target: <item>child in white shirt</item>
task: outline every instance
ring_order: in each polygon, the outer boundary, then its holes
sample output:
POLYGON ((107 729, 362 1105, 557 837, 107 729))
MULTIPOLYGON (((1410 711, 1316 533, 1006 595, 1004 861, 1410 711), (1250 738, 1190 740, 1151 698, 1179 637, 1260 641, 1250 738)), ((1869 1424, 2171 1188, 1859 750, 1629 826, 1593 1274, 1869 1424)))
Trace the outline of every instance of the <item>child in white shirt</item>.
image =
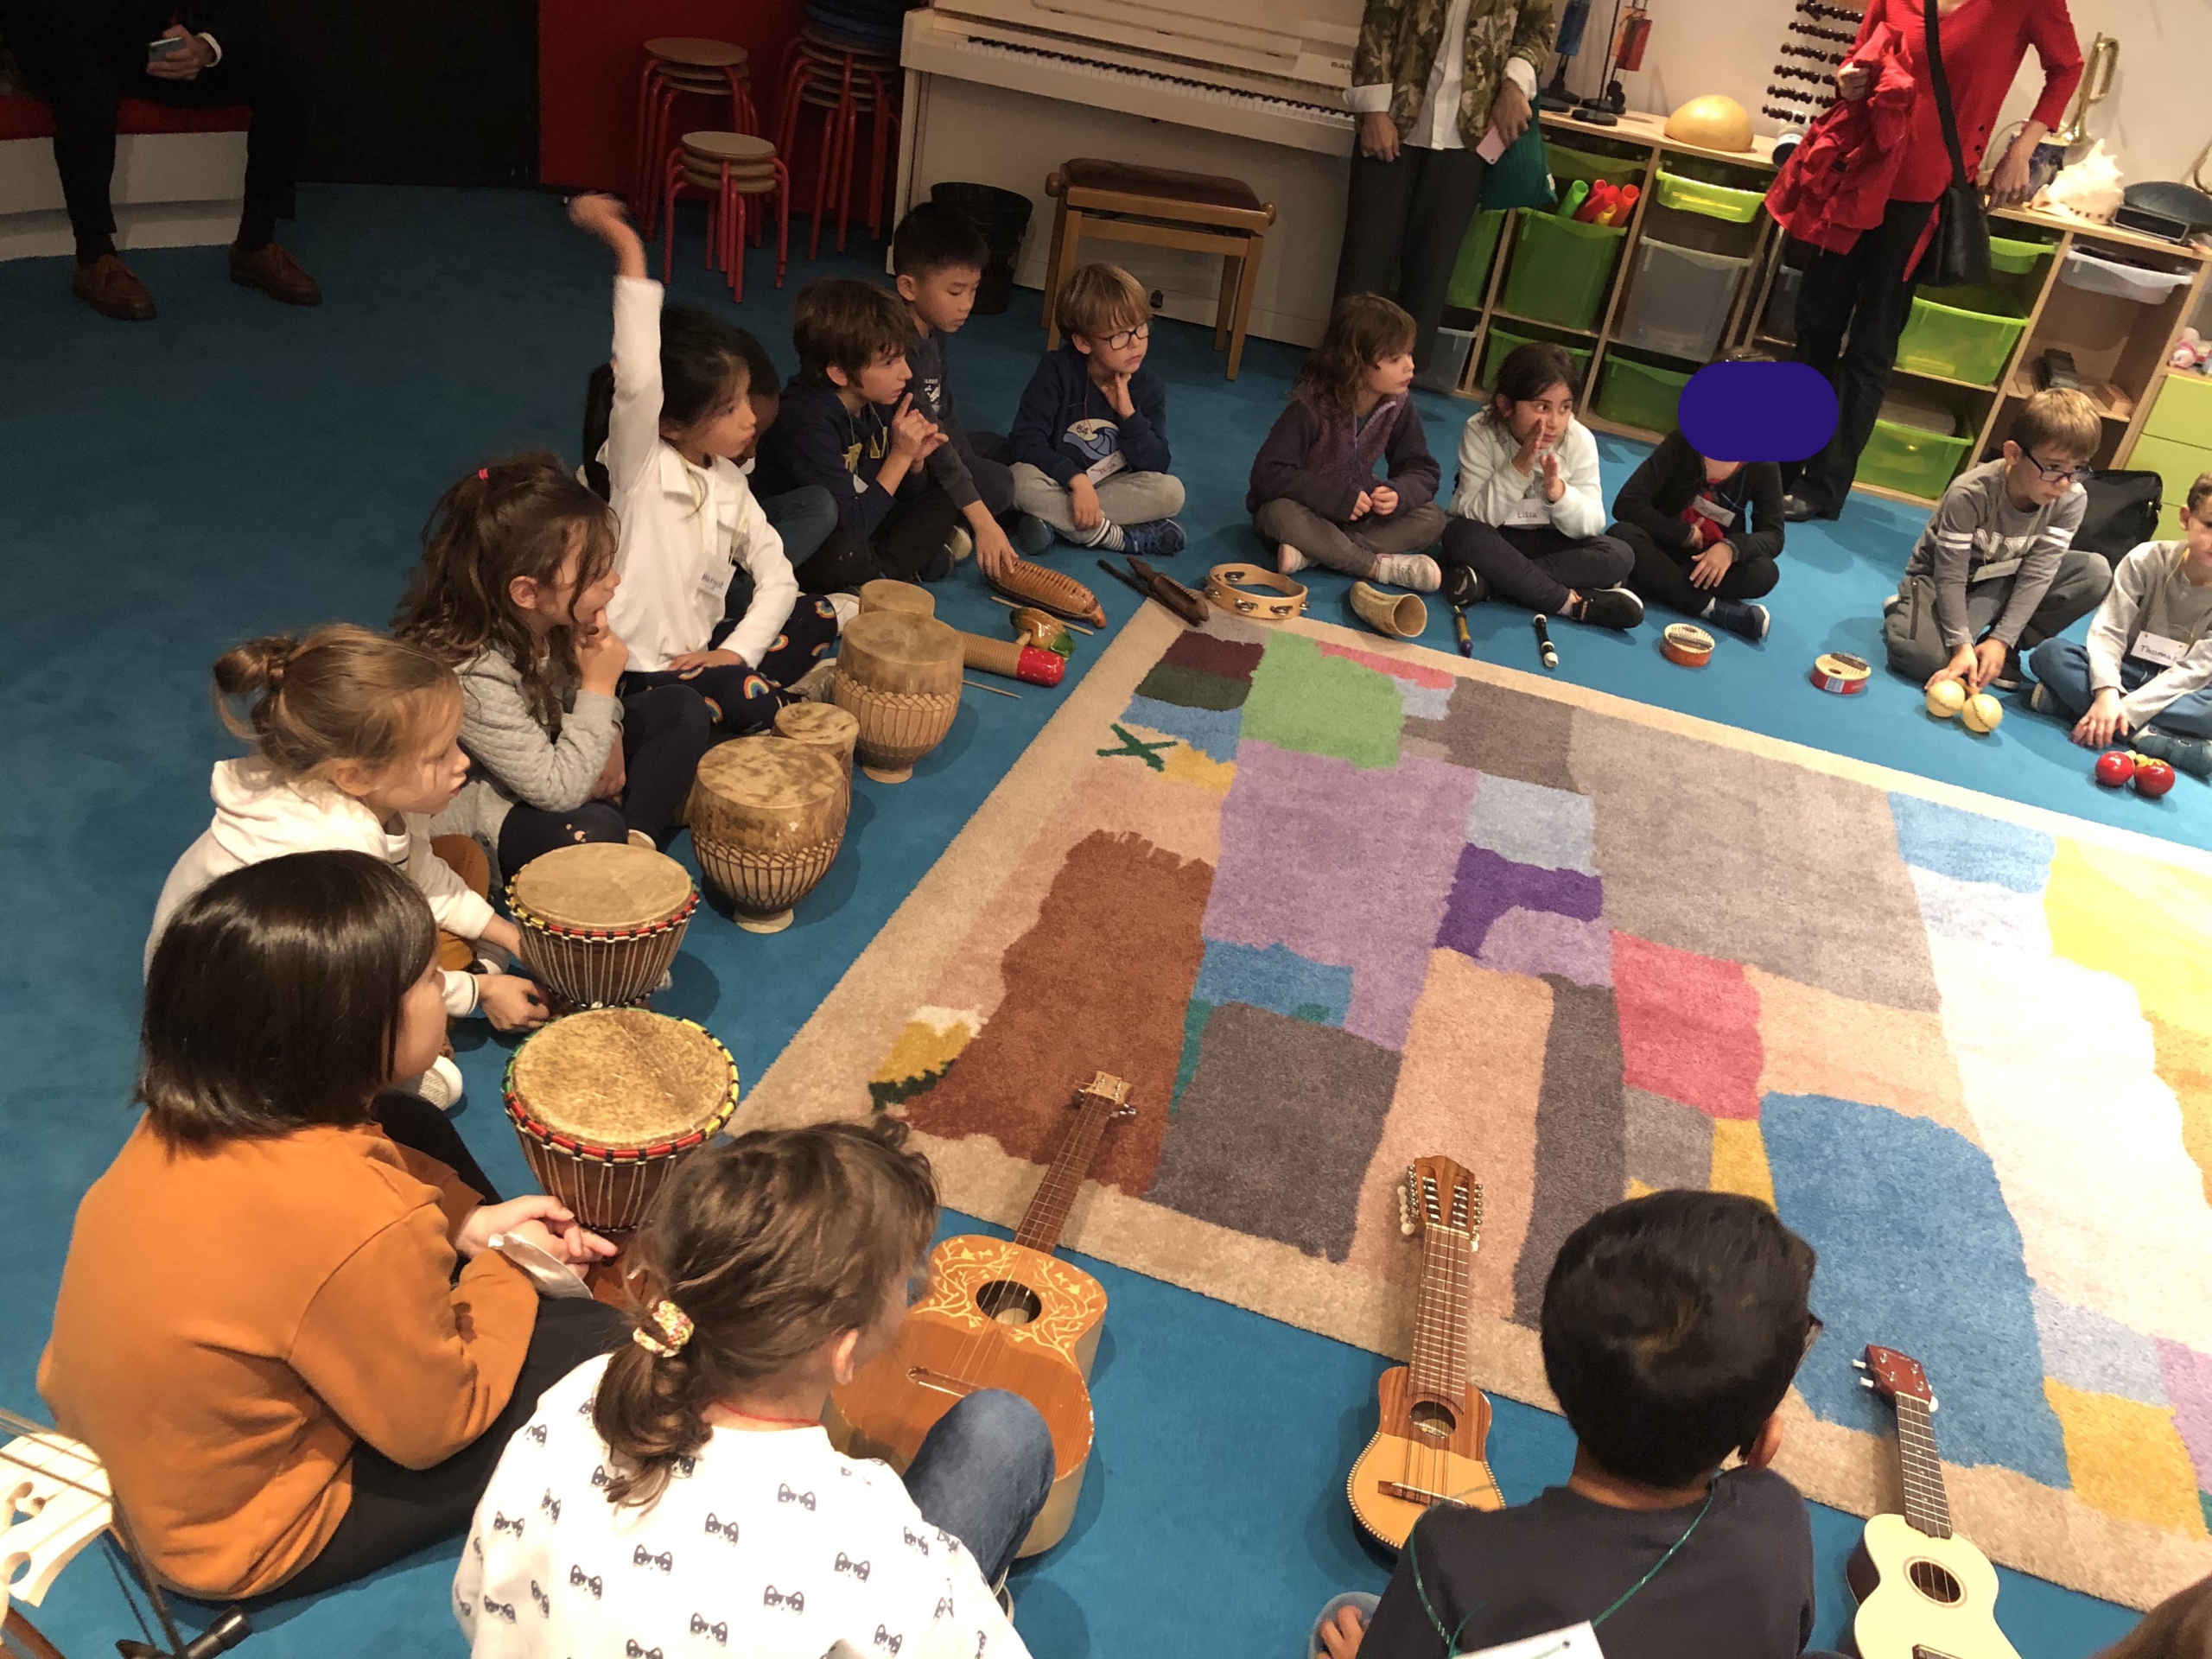
MULTIPOLYGON (((741 330, 688 306, 663 312, 661 286, 647 279, 643 246, 613 197, 588 194, 570 204, 570 220, 606 241, 617 255, 613 375, 596 375, 587 412, 587 456, 605 466, 622 538, 617 564, 622 581, 608 608, 608 625, 629 648, 630 665, 620 682, 622 696, 667 683, 688 684, 708 702, 716 725, 734 734, 764 730, 835 640, 841 626, 841 603, 802 594, 778 537, 732 457, 749 454, 756 422, 741 330), (754 596, 741 619, 725 619, 725 597, 740 565, 751 575, 754 596)), ((856 613, 858 601, 841 595, 842 614, 856 613)))
POLYGON ((2142 543, 2116 566, 2109 590, 2090 623, 2086 645, 2053 637, 2034 648, 2029 662, 2037 682, 2031 705, 2040 712, 2073 721, 2072 741, 2101 750, 2121 740, 2202 776, 2212 774, 2212 472, 2198 477, 2187 497, 2179 542, 2142 543))
POLYGON ((1459 475, 1441 547, 1447 597, 1458 607, 1493 596, 1545 613, 1614 629, 1631 629, 1643 620, 1643 602, 1624 586, 1635 557, 1626 543, 1602 532, 1607 524, 1594 437, 1573 416, 1575 371, 1563 349, 1546 342, 1530 342, 1513 350, 1501 364, 1488 407, 1466 423, 1460 447, 1459 475))
POLYGON ((572 1655, 731 1653, 752 1659, 813 1659, 843 1653, 911 1659, 1027 1659, 994 1592, 1050 1491, 1054 1466, 1050 1435, 1033 1406, 1000 1390, 969 1395, 933 1428, 903 1480, 884 1464, 838 1454, 820 1423, 831 1389, 892 1344, 925 1267, 938 1206, 927 1160, 904 1149, 905 1125, 884 1118, 749 1134, 698 1152, 675 1174, 632 1250, 632 1281, 642 1311, 633 1342, 581 1367, 543 1395, 536 1418, 511 1440, 480 1506, 454 1585, 454 1610, 476 1659, 563 1659, 572 1655))

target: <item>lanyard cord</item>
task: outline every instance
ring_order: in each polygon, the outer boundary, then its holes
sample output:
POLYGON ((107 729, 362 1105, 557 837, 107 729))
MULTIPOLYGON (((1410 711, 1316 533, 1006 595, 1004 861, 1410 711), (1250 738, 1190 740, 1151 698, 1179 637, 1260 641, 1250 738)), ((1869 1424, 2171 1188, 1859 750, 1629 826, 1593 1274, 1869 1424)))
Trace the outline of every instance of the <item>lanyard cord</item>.
MULTIPOLYGON (((1609 1618, 1655 1578, 1687 1542, 1709 1513, 1719 1491, 1716 1478, 1699 1511, 1683 1532, 1637 1582, 1589 1622, 1593 1629, 1609 1618)), ((1484 1605, 1479 1603, 1465 1615, 1456 1627, 1447 1630, 1431 1602, 1421 1574, 1414 1537, 1409 1533, 1406 1547, 1411 1560, 1417 1594, 1433 1626, 1446 1643, 1446 1659, 1454 1659, 1461 1651, 1458 1640, 1466 1624, 1484 1605)))

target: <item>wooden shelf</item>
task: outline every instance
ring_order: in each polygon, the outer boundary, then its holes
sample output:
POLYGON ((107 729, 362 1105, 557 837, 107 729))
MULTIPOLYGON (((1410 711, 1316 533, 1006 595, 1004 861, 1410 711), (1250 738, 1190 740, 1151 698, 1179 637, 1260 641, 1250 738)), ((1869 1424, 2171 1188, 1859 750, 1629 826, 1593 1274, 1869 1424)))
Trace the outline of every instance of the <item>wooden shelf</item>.
POLYGON ((1605 138, 1648 149, 1662 149, 1765 172, 1774 172, 1773 138, 1755 135, 1751 150, 1727 151, 1668 138, 1663 130, 1668 118, 1653 112, 1624 111, 1614 125, 1599 125, 1581 121, 1567 112, 1540 111, 1539 118, 1545 126, 1580 136, 1605 138))
POLYGON ((1893 374, 1962 390, 1993 395, 1999 389, 1995 385, 1967 382, 1925 372, 1909 370, 1897 365, 1892 371, 1893 374))
POLYGON ((1860 480, 1853 485, 1853 493, 1864 493, 1882 499, 1917 507, 1931 510, 1938 505, 1940 499, 1916 495, 1884 486, 1872 485, 1860 480))
POLYGON ((2110 243, 2148 251, 2171 254, 2201 264, 2212 257, 2212 251, 2187 242, 2176 243, 2113 226, 2021 207, 1996 209, 1990 215, 1991 219, 2008 220, 2043 229, 2072 232, 2076 238, 2110 243))
MULTIPOLYGON (((2119 387, 2108 382, 2099 385, 2084 385, 2081 389, 2088 395, 2103 419, 2125 423, 2133 419, 2137 404, 2119 387)), ((2035 384, 2027 359, 2023 359, 2016 367, 2004 391, 2006 397, 2024 400, 2043 389, 2035 384)))
POLYGON ((1574 419, 1590 430, 1656 444, 1663 441, 1667 434, 1616 422, 1578 407, 1574 413, 1574 419))
POLYGON ((1518 323, 1529 327, 1543 328, 1594 340, 1600 337, 1596 329, 1573 327, 1546 320, 1525 316, 1507 311, 1502 307, 1493 306, 1489 315, 1491 320, 1518 323))

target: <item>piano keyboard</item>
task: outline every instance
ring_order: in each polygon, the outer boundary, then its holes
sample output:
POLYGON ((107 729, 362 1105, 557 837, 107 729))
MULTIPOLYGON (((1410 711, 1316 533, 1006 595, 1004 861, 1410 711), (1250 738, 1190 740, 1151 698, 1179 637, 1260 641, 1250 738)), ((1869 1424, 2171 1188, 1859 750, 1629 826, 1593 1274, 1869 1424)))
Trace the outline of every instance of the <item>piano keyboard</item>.
POLYGON ((1168 92, 1204 102, 1349 133, 1356 123, 1348 111, 1294 99, 1255 94, 1182 76, 1133 71, 1063 53, 966 38, 957 41, 954 49, 961 54, 1051 68, 1152 93, 1168 92))

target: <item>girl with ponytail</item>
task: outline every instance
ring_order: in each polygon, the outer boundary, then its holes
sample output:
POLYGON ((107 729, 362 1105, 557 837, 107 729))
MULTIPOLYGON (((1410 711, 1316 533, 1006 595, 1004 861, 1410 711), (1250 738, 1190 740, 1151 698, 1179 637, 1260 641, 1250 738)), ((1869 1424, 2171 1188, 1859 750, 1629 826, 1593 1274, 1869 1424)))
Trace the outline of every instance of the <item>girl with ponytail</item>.
POLYGON ((1025 1651, 993 1593, 1049 1492, 1054 1467, 1049 1433, 1033 1406, 999 1390, 969 1395, 937 1425, 905 1474, 835 1451, 821 1422, 832 1390, 893 1344, 907 1307, 926 1287, 926 1255, 938 1211, 933 1177, 897 1119, 751 1133, 698 1152, 671 1179, 629 1253, 634 1338, 603 1360, 588 1361, 543 1395, 536 1419, 511 1442, 482 1503, 454 1584, 454 1608, 478 1656, 554 1659, 573 1653, 690 1652, 702 1634, 731 1654, 893 1653, 1020 1657, 1025 1651))
POLYGON ((471 836, 505 875, 550 849, 578 842, 632 842, 665 850, 678 832, 677 818, 712 733, 701 699, 684 689, 652 689, 620 695, 628 647, 608 622, 609 602, 617 590, 618 527, 608 507, 550 454, 537 451, 474 469, 444 493, 423 531, 424 556, 394 624, 398 635, 457 671, 463 694, 461 740, 478 772, 436 821, 440 833, 471 836))
MULTIPOLYGON (((291 853, 352 849, 372 854, 401 871, 427 899, 442 933, 439 965, 448 1015, 484 1014, 498 1030, 527 1030, 543 1022, 548 1012, 530 980, 504 972, 505 956, 478 956, 482 946, 512 956, 521 947, 515 925, 496 915, 487 900, 489 869, 466 840, 434 844, 429 823, 461 790, 469 765, 460 747, 461 691, 450 668, 418 649, 353 625, 331 625, 301 639, 279 635, 251 641, 227 652, 213 665, 216 704, 229 729, 253 745, 251 756, 216 764, 210 785, 216 811, 210 826, 176 861, 162 891, 144 954, 149 968, 172 915, 212 880, 234 869, 291 853)), ((454 1103, 462 1084, 452 1059, 442 1054, 412 1086, 441 1107, 454 1103)))

